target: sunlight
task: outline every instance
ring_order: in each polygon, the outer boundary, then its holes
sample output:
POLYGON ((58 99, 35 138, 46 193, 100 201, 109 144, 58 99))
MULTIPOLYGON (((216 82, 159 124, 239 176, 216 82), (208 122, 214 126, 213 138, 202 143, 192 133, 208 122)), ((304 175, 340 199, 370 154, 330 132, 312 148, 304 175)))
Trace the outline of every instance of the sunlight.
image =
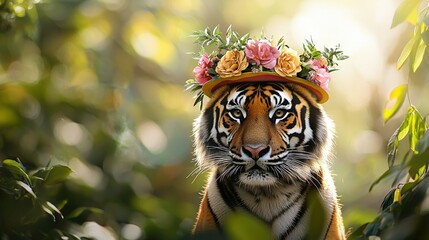
POLYGON ((144 122, 138 126, 137 132, 138 136, 141 141, 148 149, 150 151, 155 154, 156 154, 160 153, 164 151, 167 145, 167 137, 164 132, 159 125, 154 122, 150 121, 146 121, 148 122, 144 122))
POLYGON ((64 118, 60 118, 56 120, 54 128, 54 133, 56 138, 60 141, 68 145, 75 145, 79 144, 82 140, 84 133, 83 129, 82 129, 81 125, 71 121, 68 119, 64 118))
POLYGON ((150 59, 164 67, 168 68, 169 66, 175 58, 175 50, 171 42, 164 38, 162 32, 152 24, 152 20, 154 20, 154 16, 150 13, 137 13, 131 19, 128 25, 124 36, 136 53, 142 57, 150 59))
POLYGON ((123 237, 128 240, 134 240, 139 239, 142 235, 142 231, 140 227, 136 225, 132 224, 126 224, 122 227, 121 232, 123 237))
POLYGON ((95 166, 85 163, 81 160, 77 158, 72 158, 69 162, 69 166, 73 169, 74 173, 71 176, 76 179, 83 182, 85 184, 92 188, 96 189, 100 189, 102 185, 103 181, 103 173, 101 169, 95 166))
POLYGON ((132 44, 134 48, 138 54, 144 57, 151 58, 155 58, 159 50, 159 41, 161 40, 154 35, 148 32, 143 32, 133 37, 135 38, 132 39, 132 44))
POLYGON ((105 41, 109 31, 109 27, 108 23, 104 22, 105 23, 101 25, 105 26, 102 28, 98 26, 96 27, 88 27, 84 29, 80 32, 80 36, 84 45, 89 48, 99 49, 103 48, 106 42, 105 41))

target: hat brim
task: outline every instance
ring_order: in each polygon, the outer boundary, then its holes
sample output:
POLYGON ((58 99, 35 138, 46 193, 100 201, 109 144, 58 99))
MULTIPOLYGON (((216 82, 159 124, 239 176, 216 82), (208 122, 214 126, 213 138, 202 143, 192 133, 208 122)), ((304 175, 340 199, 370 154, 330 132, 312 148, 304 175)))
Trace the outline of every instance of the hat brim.
POLYGON ((218 88, 224 85, 231 84, 241 83, 256 82, 277 82, 294 83, 299 85, 310 91, 316 97, 316 101, 321 104, 326 102, 330 98, 327 92, 319 86, 311 82, 301 78, 295 77, 285 77, 281 76, 276 73, 272 72, 262 72, 256 73, 250 72, 246 72, 238 76, 231 77, 225 78, 218 78, 215 80, 209 81, 204 84, 202 88, 203 91, 206 96, 211 97, 213 92, 218 88))

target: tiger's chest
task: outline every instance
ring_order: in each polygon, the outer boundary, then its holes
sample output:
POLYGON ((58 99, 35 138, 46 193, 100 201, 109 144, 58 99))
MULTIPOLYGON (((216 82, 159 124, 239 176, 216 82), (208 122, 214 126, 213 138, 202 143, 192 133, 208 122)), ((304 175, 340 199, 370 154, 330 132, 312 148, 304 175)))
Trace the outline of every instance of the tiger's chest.
POLYGON ((243 206, 268 223, 275 223, 279 218, 283 218, 284 220, 293 219, 293 217, 298 210, 304 203, 306 187, 302 186, 289 185, 278 189, 275 194, 262 191, 253 190, 236 187, 235 190, 237 194, 236 197, 239 198, 243 206))
MULTIPOLYGON (((277 239, 303 239, 307 231, 307 224, 309 216, 308 207, 308 194, 310 187, 303 184, 279 186, 275 192, 253 189, 246 189, 227 181, 220 181, 216 174, 210 177, 206 191, 209 206, 220 229, 230 213, 238 211, 245 211, 255 216, 261 220, 271 228, 273 236, 277 239)), ((333 210, 327 205, 328 211, 333 210)))

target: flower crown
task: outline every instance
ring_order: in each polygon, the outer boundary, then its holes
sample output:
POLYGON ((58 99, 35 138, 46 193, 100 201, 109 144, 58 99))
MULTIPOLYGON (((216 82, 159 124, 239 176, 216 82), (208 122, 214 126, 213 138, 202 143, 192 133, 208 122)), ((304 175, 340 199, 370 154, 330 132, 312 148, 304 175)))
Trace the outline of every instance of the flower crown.
POLYGON ((204 95, 211 97, 213 91, 220 86, 233 83, 259 81, 279 81, 296 83, 300 85, 314 93, 318 102, 321 103, 328 101, 328 86, 331 79, 330 73, 339 69, 335 68, 338 64, 333 60, 343 60, 349 58, 339 50, 339 44, 334 48, 324 48, 324 51, 317 50, 312 40, 307 40, 303 45, 303 53, 300 55, 294 50, 285 44, 283 36, 278 40, 276 45, 262 33, 260 38, 250 38, 248 34, 241 36, 230 27, 226 31, 225 38, 223 38, 218 26, 212 31, 208 28, 195 32, 191 35, 196 38, 195 42, 201 45, 201 50, 198 54, 198 64, 193 70, 194 78, 186 81, 186 89, 196 93, 194 106, 200 103, 200 109, 202 106, 204 95), (215 45, 215 48, 209 55, 205 47, 209 47, 215 45))

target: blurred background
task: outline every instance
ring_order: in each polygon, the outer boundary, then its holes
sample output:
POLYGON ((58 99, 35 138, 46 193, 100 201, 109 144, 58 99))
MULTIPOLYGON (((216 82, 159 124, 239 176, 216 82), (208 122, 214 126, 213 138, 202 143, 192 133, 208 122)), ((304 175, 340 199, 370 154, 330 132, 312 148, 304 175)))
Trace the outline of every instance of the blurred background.
MULTIPOLYGON (((285 35, 285 42, 300 53, 303 41, 312 38, 319 48, 332 47, 339 43, 349 59, 340 63, 340 71, 333 73, 329 101, 323 106, 337 125, 332 170, 341 200, 346 228, 353 228, 373 219, 384 196, 390 189, 389 181, 384 182, 369 192, 369 187, 386 169, 386 145, 390 136, 400 123, 400 116, 387 124, 383 123, 382 110, 391 90, 399 84, 407 82, 407 72, 396 71, 395 64, 403 47, 412 34, 412 29, 406 23, 390 30, 393 15, 400 1, 396 0, 328 0, 324 1, 226 0, 213 1, 203 0, 57 0, 41 2, 10 24, 3 19, 0 36, 0 159, 19 159, 30 170, 49 164, 66 164, 73 170, 70 180, 56 189, 50 200, 54 203, 69 199, 62 211, 66 214, 79 206, 96 207, 104 210, 104 216, 89 213, 75 220, 74 226, 89 235, 105 234, 103 239, 172 239, 187 236, 194 222, 206 176, 191 174, 194 168, 191 131, 193 119, 200 113, 198 107, 193 107, 193 95, 184 91, 184 82, 191 77, 196 62, 189 53, 199 51, 199 46, 192 44, 191 31, 219 25, 224 32, 229 25, 242 34, 249 32, 257 35, 261 30, 277 39, 285 35)), ((425 115, 428 111, 424 98, 410 99, 425 115)), ((415 82, 410 90, 418 97, 424 83, 415 82)))

